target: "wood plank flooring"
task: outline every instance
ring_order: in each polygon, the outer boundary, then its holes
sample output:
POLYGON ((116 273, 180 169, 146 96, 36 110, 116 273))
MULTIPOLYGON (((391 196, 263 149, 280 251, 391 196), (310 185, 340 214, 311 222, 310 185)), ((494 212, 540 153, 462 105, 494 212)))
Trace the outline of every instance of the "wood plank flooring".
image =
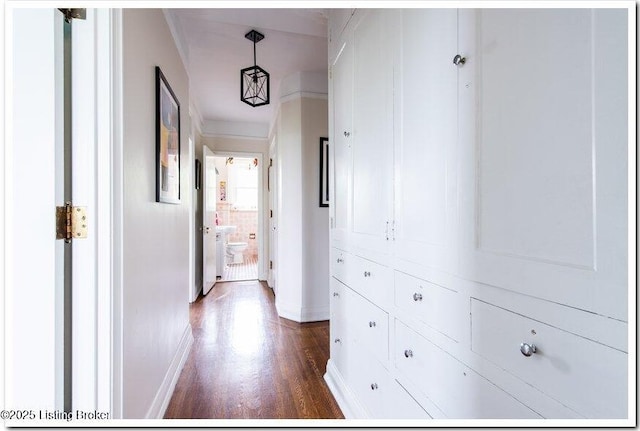
POLYGON ((344 418, 323 379, 329 352, 329 326, 327 321, 301 324, 277 317, 272 290, 263 283, 256 281, 245 282, 218 282, 206 297, 201 297, 190 306, 191 323, 195 341, 165 414, 165 418, 198 419, 265 419, 344 418))

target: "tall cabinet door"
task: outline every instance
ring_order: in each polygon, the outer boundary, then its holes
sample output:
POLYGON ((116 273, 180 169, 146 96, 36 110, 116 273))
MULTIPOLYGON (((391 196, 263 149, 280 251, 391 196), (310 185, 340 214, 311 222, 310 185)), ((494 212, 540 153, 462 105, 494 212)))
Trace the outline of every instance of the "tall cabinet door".
POLYGON ((402 11, 400 32, 401 38, 400 61, 401 67, 396 76, 397 88, 396 95, 396 146, 394 255, 403 260, 438 269, 449 269, 455 261, 455 242, 453 235, 456 222, 456 182, 457 104, 457 69, 452 60, 457 51, 457 9, 412 9, 402 11))
POLYGON ((351 171, 352 135, 353 75, 353 49, 351 41, 347 39, 341 45, 340 51, 332 66, 331 80, 333 107, 333 140, 330 144, 330 153, 333 161, 331 177, 333 194, 331 200, 331 205, 333 218, 332 222, 331 237, 334 246, 338 247, 345 246, 350 228, 351 171))
POLYGON ((354 70, 353 131, 351 136, 353 157, 353 191, 353 218, 352 232, 355 246, 362 251, 388 253, 390 223, 392 218, 393 168, 393 111, 392 107, 393 75, 390 44, 389 17, 385 10, 369 10, 364 12, 353 33, 354 49, 354 70))
POLYGON ((462 268, 467 278, 502 288, 528 294, 622 320, 627 320, 627 90, 627 11, 607 9, 486 9, 460 11, 460 54, 466 57, 466 63, 460 66, 460 113, 462 154, 460 183, 464 234, 462 268))

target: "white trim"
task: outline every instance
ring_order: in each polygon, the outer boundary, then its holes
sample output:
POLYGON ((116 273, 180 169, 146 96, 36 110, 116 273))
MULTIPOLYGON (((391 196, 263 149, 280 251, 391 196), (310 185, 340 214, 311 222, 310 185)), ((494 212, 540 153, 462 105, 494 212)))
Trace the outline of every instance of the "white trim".
POLYGON ((300 91, 296 91, 283 96, 280 99, 280 104, 285 103, 294 100, 305 98, 313 99, 328 100, 328 93, 320 93, 300 91))
POLYGON ((237 134, 227 134, 207 132, 204 132, 199 135, 203 138, 217 138, 230 139, 247 140, 264 141, 268 140, 268 137, 260 137, 252 136, 237 134))
POLYGON ((300 308, 279 302, 276 296, 275 307, 276 305, 276 310, 279 316, 299 323, 313 322, 329 320, 330 312, 329 307, 309 308, 300 308))
POLYGON ((345 383, 343 378, 331 359, 329 359, 327 363, 327 370, 324 376, 324 379, 329 389, 339 406, 346 420, 347 419, 369 419, 369 416, 366 411, 349 388, 345 383))
POLYGON ((330 310, 328 305, 323 307, 310 307, 312 308, 303 307, 301 313, 301 318, 302 318, 301 322, 313 322, 329 320, 330 314, 330 310))
POLYGON ((113 255, 112 250, 113 200, 112 201, 113 183, 112 159, 114 146, 112 94, 111 85, 114 73, 111 46, 113 39, 113 14, 107 9, 95 9, 96 43, 96 69, 97 79, 96 96, 97 140, 96 157, 97 223, 97 261, 96 356, 96 407, 98 411, 112 411, 112 358, 113 353, 112 338, 112 281, 113 255))
POLYGON ((123 284, 123 271, 124 219, 123 215, 124 183, 123 132, 123 35, 123 24, 122 9, 111 9, 111 65, 112 69, 111 82, 112 148, 111 168, 112 176, 112 192, 111 196, 112 226, 111 250, 112 254, 112 298, 111 321, 112 369, 111 418, 120 420, 123 416, 123 284))
POLYGON ((172 396, 178 379, 189 355, 192 346, 194 341, 191 325, 187 324, 178 348, 163 380, 145 417, 147 419, 162 419, 164 415, 172 396))
POLYGON ((289 307, 288 304, 284 304, 278 300, 278 296, 276 296, 275 306, 278 316, 283 318, 297 322, 302 322, 302 314, 300 309, 296 309, 296 307, 289 307))

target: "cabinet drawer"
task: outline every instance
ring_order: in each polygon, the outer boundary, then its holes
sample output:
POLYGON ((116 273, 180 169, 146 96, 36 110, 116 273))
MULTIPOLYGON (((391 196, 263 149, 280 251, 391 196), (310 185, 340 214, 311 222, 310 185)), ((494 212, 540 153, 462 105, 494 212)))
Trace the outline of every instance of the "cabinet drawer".
POLYGON ((330 286, 330 352, 330 356, 338 370, 343 374, 345 373, 343 361, 346 342, 349 338, 349 330, 344 317, 346 314, 346 304, 344 298, 344 290, 347 289, 344 285, 335 279, 331 277, 330 286))
POLYGON ((499 388, 411 329, 398 320, 395 320, 396 343, 394 357, 396 368, 415 383, 425 395, 449 418, 461 419, 520 418, 541 418, 536 413, 499 388))
POLYGON ((456 340, 460 339, 459 332, 461 328, 460 322, 464 316, 464 308, 460 301, 460 297, 458 293, 427 281, 396 271, 394 275, 395 295, 395 304, 400 310, 425 323, 440 332, 456 340))
POLYGON ((362 295, 382 308, 387 308, 391 299, 391 294, 393 286, 393 271, 389 268, 335 248, 332 248, 331 257, 331 275, 362 295))
POLYGON ((360 294, 383 309, 387 309, 392 298, 393 280, 393 271, 389 268, 354 255, 350 255, 346 270, 347 285, 360 294))
POLYGON ((553 398, 589 418, 627 418, 627 354, 524 316, 473 298, 471 304, 471 324, 472 350, 480 355, 553 398), (521 343, 535 346, 537 351, 526 357, 521 351, 521 343))
POLYGON ((345 316, 345 321, 348 328, 350 339, 356 342, 362 348, 376 359, 387 366, 389 358, 389 343, 388 314, 355 292, 345 286, 343 298, 345 301, 348 312, 345 316))
POLYGON ((344 283, 348 282, 347 281, 345 276, 346 272, 346 265, 345 258, 349 254, 339 249, 333 248, 331 250, 331 275, 344 283))
POLYGON ((377 419, 426 419, 430 418, 426 411, 411 397, 401 385, 397 383, 381 365, 365 355, 356 354, 350 356, 348 368, 349 385, 362 404, 366 407, 371 417, 377 419))

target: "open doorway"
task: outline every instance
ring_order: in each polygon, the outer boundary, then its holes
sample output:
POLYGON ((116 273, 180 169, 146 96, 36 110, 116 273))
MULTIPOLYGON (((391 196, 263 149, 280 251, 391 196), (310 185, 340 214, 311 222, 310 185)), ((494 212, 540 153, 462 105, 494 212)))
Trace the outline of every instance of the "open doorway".
POLYGON ((244 156, 239 157, 226 155, 214 158, 217 172, 216 197, 216 221, 217 271, 220 281, 231 281, 254 280, 259 278, 258 268, 260 244, 259 238, 260 218, 259 192, 260 162, 259 158, 244 156))

